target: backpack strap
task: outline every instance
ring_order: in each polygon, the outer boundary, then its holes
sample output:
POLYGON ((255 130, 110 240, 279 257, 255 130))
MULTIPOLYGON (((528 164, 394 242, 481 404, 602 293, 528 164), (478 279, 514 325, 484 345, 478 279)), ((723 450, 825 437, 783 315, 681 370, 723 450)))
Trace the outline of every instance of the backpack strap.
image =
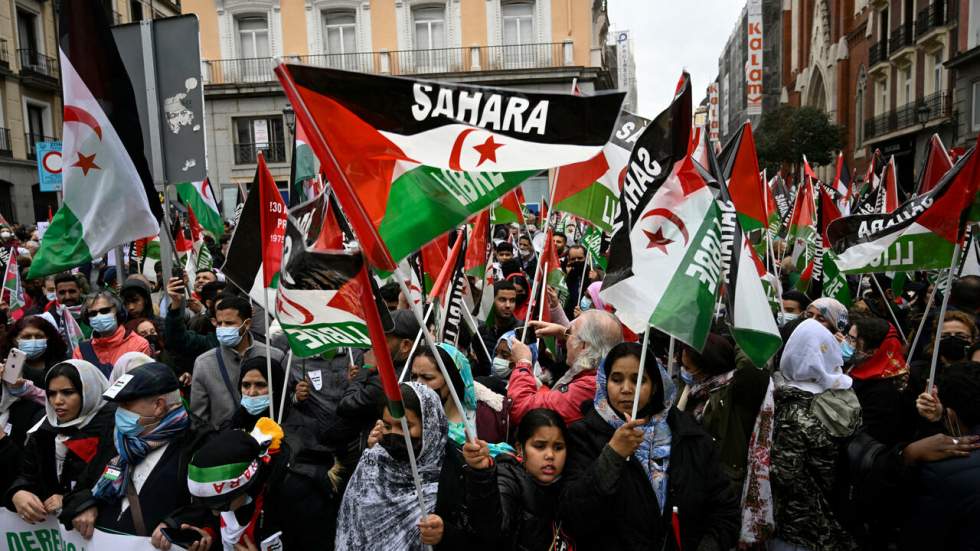
POLYGON ((112 364, 105 364, 99 359, 90 340, 83 340, 79 342, 79 351, 83 359, 97 367, 107 379, 109 378, 113 368, 112 364))
POLYGON ((235 397, 236 393, 230 379, 223 357, 221 348, 220 346, 215 349, 216 353, 219 370, 225 385, 231 397, 235 397))

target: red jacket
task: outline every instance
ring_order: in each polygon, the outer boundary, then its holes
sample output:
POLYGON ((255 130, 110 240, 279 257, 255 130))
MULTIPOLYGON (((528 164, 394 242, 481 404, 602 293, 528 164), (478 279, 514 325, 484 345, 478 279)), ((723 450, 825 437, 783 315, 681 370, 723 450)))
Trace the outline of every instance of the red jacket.
POLYGON ((554 410, 562 416, 567 425, 582 418, 581 406, 584 401, 593 401, 596 393, 596 378, 594 370, 587 370, 580 373, 567 385, 562 388, 548 389, 544 387, 538 389, 535 378, 530 367, 519 367, 511 373, 507 394, 513 403, 510 412, 512 426, 518 425, 525 414, 533 409, 546 408, 554 410))
MULTIPOLYGON (((152 353, 148 341, 134 331, 129 331, 120 325, 113 334, 107 337, 93 337, 91 341, 95 354, 102 363, 113 366, 122 354, 133 351, 140 352, 148 355, 152 353)), ((73 359, 84 359, 78 347, 73 351, 73 359)))

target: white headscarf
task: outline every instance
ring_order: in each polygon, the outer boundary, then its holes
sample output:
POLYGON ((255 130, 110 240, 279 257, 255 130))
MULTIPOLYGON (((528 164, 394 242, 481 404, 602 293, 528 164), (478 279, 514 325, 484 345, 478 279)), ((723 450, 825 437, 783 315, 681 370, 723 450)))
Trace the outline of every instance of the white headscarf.
POLYGON ((48 371, 44 382, 46 388, 56 367, 67 363, 75 367, 82 385, 82 402, 79 414, 75 419, 60 424, 54 409, 49 400, 45 402, 46 417, 49 424, 56 429, 60 429, 72 427, 81 428, 87 425, 96 415, 106 403, 102 396, 109 386, 109 382, 97 367, 87 361, 71 359, 60 363, 48 371))
POLYGON ((141 352, 135 351, 131 351, 123 354, 117 359, 110 374, 108 382, 112 385, 118 378, 141 365, 154 362, 155 360, 149 356, 141 352))
POLYGON ((851 388, 853 380, 842 372, 843 360, 838 342, 825 326, 813 319, 808 319, 801 323, 792 334, 786 344, 780 361, 781 385, 794 387, 813 394, 818 394, 831 389, 843 390, 851 388))

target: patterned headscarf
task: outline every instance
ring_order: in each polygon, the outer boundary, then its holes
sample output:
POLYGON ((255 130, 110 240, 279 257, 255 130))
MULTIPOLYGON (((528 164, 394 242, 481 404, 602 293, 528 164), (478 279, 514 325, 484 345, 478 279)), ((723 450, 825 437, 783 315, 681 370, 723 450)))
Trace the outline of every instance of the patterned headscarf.
MULTIPOLYGON (((339 510, 335 542, 335 550, 374 550, 383 551, 391 549, 418 550, 422 548, 418 523, 421 517, 413 476, 408 462, 396 460, 379 444, 364 451, 346 489, 339 510)), ((438 488, 438 482, 446 450, 447 436, 447 421, 440 399, 434 391, 419 383, 406 383, 417 395, 421 405, 422 445, 417 458, 417 466, 421 482, 425 514, 434 512, 438 488)))
MULTIPOLYGON (((671 431, 667 422, 668 413, 675 401, 676 388, 662 365, 652 354, 648 354, 646 369, 655 364, 659 374, 660 383, 656 382, 653 372, 649 374, 655 385, 660 384, 663 388, 663 409, 649 418, 645 424, 639 427, 644 433, 643 441, 634 454, 646 474, 657 497, 661 512, 666 504, 668 480, 668 467, 671 449, 671 431)), ((594 405, 597 412, 611 427, 617 429, 625 423, 609 403, 607 389, 607 370, 612 367, 607 365, 608 354, 597 371, 596 390, 594 405)))
POLYGON ((835 329, 831 331, 842 331, 848 325, 848 312, 846 307, 840 302, 835 299, 828 297, 822 297, 810 303, 807 308, 815 308, 825 320, 826 319, 835 329))
MULTIPOLYGON (((461 423, 449 421, 449 438, 461 446, 466 442, 465 425, 473 428, 475 434, 477 401, 474 379, 468 359, 457 348, 447 343, 440 343, 438 347, 447 352, 460 375, 464 385, 464 395, 460 397, 465 410, 463 414, 465 421, 461 423)), ((488 443, 491 457, 495 457, 501 453, 515 454, 516 450, 511 446, 505 443, 488 443)), ((446 369, 452 369, 453 366, 446 365, 446 369)), ((446 384, 452 384, 450 380, 446 384)))

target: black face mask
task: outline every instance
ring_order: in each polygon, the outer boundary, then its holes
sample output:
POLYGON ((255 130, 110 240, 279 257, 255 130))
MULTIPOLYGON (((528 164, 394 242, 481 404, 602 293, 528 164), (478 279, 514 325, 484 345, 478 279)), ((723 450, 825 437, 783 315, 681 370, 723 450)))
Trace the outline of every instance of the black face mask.
POLYGON ((958 336, 947 336, 941 338, 939 348, 940 354, 946 359, 953 362, 960 361, 966 358, 967 351, 972 343, 969 341, 958 336))
MULTIPOLYGON (((407 462, 409 457, 404 435, 398 434, 390 433, 382 436, 379 443, 388 453, 394 459, 401 462, 407 462)), ((411 438, 416 459, 420 455, 422 443, 421 439, 411 438)))

